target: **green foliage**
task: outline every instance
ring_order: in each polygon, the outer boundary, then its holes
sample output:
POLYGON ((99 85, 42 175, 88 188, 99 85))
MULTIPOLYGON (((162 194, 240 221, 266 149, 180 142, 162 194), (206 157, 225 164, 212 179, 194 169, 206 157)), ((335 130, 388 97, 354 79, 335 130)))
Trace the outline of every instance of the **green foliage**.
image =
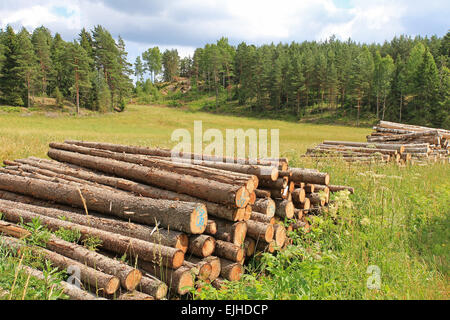
POLYGON ((77 229, 69 229, 61 228, 55 232, 55 235, 60 238, 68 242, 77 243, 78 243, 81 237, 81 232, 77 229))
POLYGON ((28 244, 37 246, 46 247, 46 243, 50 240, 51 233, 47 228, 47 227, 42 225, 41 221, 37 218, 33 218, 33 220, 32 221, 25 224, 23 224, 23 227, 31 232, 31 236, 30 236, 25 239, 28 244))
POLYGON ((102 244, 102 240, 95 236, 87 236, 81 240, 84 246, 88 249, 92 251, 97 251, 98 247, 100 247, 102 244))
POLYGON ((62 93, 61 92, 57 86, 54 91, 53 95, 56 100, 56 105, 59 107, 63 107, 64 103, 64 97, 62 93))

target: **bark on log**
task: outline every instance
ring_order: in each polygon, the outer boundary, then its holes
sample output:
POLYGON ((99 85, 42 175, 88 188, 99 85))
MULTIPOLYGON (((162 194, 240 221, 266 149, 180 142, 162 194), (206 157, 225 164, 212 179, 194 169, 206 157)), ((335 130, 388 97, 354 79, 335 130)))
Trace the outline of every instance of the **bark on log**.
POLYGON ((273 224, 275 223, 275 217, 270 217, 264 214, 257 212, 252 212, 251 220, 264 223, 273 224))
POLYGON ((258 189, 257 189, 253 192, 255 192, 257 198, 269 198, 271 196, 270 192, 264 190, 258 189))
POLYGON ((311 203, 311 205, 318 206, 324 206, 326 202, 326 199, 321 198, 321 196, 317 193, 311 193, 313 194, 308 194, 307 197, 310 201, 311 203))
POLYGON ((328 185, 330 181, 330 177, 327 173, 323 173, 307 170, 296 168, 291 168, 292 176, 291 178, 293 182, 299 183, 303 182, 313 184, 319 184, 328 185))
POLYGON ((232 281, 239 281, 243 275, 244 269, 242 265, 238 263, 225 259, 220 258, 221 266, 221 277, 222 277, 227 280, 232 281))
POLYGON ((284 178, 279 178, 275 181, 269 180, 261 180, 259 184, 259 186, 262 188, 275 189, 282 189, 286 187, 288 183, 288 178, 286 177, 282 177, 284 178))
POLYGON ((354 188, 346 186, 330 185, 329 186, 330 192, 334 192, 333 193, 345 190, 347 190, 352 194, 354 194, 354 188))
POLYGON ((103 216, 91 211, 87 217, 82 211, 77 213, 51 208, 43 207, 22 203, 23 199, 19 196, 16 200, 14 197, 7 197, 14 202, 5 200, 1 200, 4 194, 0 193, 0 204, 35 213, 57 219, 64 217, 69 221, 78 224, 134 238, 179 249, 186 253, 189 239, 187 235, 183 233, 159 228, 155 228, 133 223, 118 220, 103 216))
POLYGON ((44 168, 83 179, 123 190, 142 196, 159 199, 174 200, 179 201, 203 203, 206 205, 208 214, 218 217, 226 219, 231 221, 235 221, 243 209, 229 208, 219 204, 202 200, 198 198, 183 194, 150 186, 133 181, 97 173, 87 169, 79 168, 81 169, 74 168, 69 165, 55 164, 44 159, 31 158, 22 161, 27 163, 44 168))
POLYGON ((185 267, 181 267, 175 270, 170 268, 164 268, 157 264, 145 261, 140 260, 138 263, 138 267, 164 282, 172 291, 180 295, 183 295, 189 292, 194 285, 194 280, 192 275, 190 269, 185 267))
POLYGON ((138 287, 140 291, 141 291, 153 297, 155 297, 155 299, 160 300, 166 297, 168 291, 168 287, 165 283, 154 277, 144 275, 142 278, 140 283, 138 287))
POLYGON ((273 240, 268 243, 264 241, 257 241, 256 251, 261 252, 265 252, 274 253, 277 246, 275 240, 273 240))
POLYGON ((205 234, 214 235, 217 233, 217 223, 213 220, 208 220, 207 226, 205 230, 205 234))
POLYGON ((294 205, 292 201, 284 200, 275 200, 276 206, 276 210, 275 215, 281 218, 286 219, 284 218, 291 219, 292 219, 294 215, 294 205))
MULTIPOLYGON (((101 298, 81 289, 76 286, 69 283, 65 281, 61 281, 59 284, 62 288, 64 293, 72 300, 106 300, 105 298, 101 298)), ((21 266, 21 270, 22 269, 29 274, 34 277, 41 280, 51 280, 51 278, 47 279, 43 272, 39 270, 31 268, 27 266, 21 266)))
POLYGON ((192 273, 195 274, 195 277, 201 280, 205 280, 209 279, 209 277, 212 271, 212 267, 211 264, 205 261, 200 261, 199 263, 195 263, 191 261, 185 260, 183 264, 183 266, 188 268, 192 270, 190 271, 196 270, 192 273))
POLYGON ((145 166, 157 170, 162 170, 204 179, 213 180, 222 183, 241 187, 244 186, 249 190, 253 191, 256 187, 254 182, 257 181, 257 177, 223 170, 199 166, 188 163, 172 162, 174 161, 159 159, 136 155, 89 148, 75 145, 56 143, 50 143, 50 147, 54 149, 69 151, 87 155, 111 159, 124 162, 145 166))
POLYGON ((163 265, 177 268, 181 266, 184 259, 184 254, 181 250, 151 243, 101 230, 76 224, 70 222, 39 215, 31 212, 8 207, 10 206, 0 205, 0 210, 3 214, 6 220, 17 223, 22 221, 31 223, 33 219, 38 219, 51 230, 58 230, 61 228, 72 230, 79 230, 83 239, 89 236, 94 236, 99 238, 102 242, 101 246, 105 249, 120 254, 128 253, 132 256, 139 256, 141 259, 149 261, 160 261, 163 265))
POLYGON ((90 210, 94 210, 105 214, 114 215, 124 219, 146 224, 153 225, 158 222, 164 227, 195 234, 199 234, 203 232, 206 226, 207 218, 206 207, 199 203, 177 202, 167 200, 133 197, 119 194, 105 193, 104 190, 98 188, 85 186, 77 187, 69 185, 59 184, 46 181, 4 174, 0 174, 0 189, 12 192, 16 192, 42 199, 53 201, 65 204, 74 205, 82 208, 85 206, 90 210))
POLYGON ((273 217, 275 214, 276 207, 276 203, 270 198, 267 198, 263 199, 258 199, 252 207, 253 211, 262 213, 268 216, 269 217, 273 217))
POLYGON ((217 239, 214 255, 221 258, 230 260, 231 261, 237 262, 241 261, 244 257, 244 251, 241 247, 237 246, 232 243, 224 241, 218 240, 217 239))
POLYGON ((310 199, 306 197, 304 203, 295 203, 295 205, 298 209, 309 210, 311 206, 311 204, 310 199))
POLYGON ((274 228, 272 224, 267 224, 255 221, 250 220, 246 222, 247 226, 247 235, 256 240, 263 240, 268 243, 273 240, 274 234, 274 228))
MULTIPOLYGON (((144 147, 140 147, 94 142, 86 142, 82 141, 66 140, 65 143, 94 148, 113 151, 116 152, 122 152, 136 154, 165 157, 172 157, 172 151, 168 149, 152 149, 144 147)), ((208 155, 203 155, 191 153, 182 153, 175 155, 180 158, 201 159, 207 161, 211 161, 229 163, 238 163, 249 164, 256 160, 256 165, 273 166, 273 162, 275 161, 281 164, 288 164, 287 158, 273 159, 246 159, 223 157, 208 155)))
POLYGON ((244 208, 248 203, 250 199, 249 192, 243 187, 226 184, 202 178, 195 178, 191 176, 176 173, 157 169, 140 166, 135 164, 98 157, 78 154, 61 150, 49 149, 48 156, 56 160, 67 162, 121 177, 145 183, 180 193, 189 195, 216 203, 235 206, 239 208, 244 208))

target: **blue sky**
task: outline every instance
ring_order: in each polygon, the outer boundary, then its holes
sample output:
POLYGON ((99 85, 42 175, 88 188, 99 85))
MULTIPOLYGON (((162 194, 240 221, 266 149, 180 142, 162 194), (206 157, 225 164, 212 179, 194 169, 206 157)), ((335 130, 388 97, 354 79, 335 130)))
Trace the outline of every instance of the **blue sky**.
POLYGON ((122 36, 126 42, 130 61, 134 61, 137 55, 148 48, 156 45, 163 49, 177 48, 182 56, 191 54, 195 48, 214 41, 223 36, 227 36, 233 45, 243 41, 256 44, 312 40, 322 41, 334 34, 339 38, 345 40, 350 37, 358 42, 383 42, 401 34, 429 36, 436 34, 442 37, 449 29, 450 1, 434 0, 423 1, 415 0, 299 0, 295 1, 283 0, 220 0, 136 0, 132 1, 110 0, 17 0, 0 2, 0 27, 5 27, 8 23, 18 30, 24 25, 29 31, 41 25, 45 25, 53 32, 59 32, 66 41, 76 38, 82 26, 90 29, 99 23, 108 29, 114 37, 122 36))

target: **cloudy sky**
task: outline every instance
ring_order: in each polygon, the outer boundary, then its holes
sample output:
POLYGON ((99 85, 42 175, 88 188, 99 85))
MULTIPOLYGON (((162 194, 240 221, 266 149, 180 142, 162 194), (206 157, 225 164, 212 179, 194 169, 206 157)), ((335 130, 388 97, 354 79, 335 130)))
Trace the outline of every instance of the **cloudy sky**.
POLYGON ((130 61, 134 61, 137 55, 149 47, 157 45, 162 49, 177 48, 181 56, 191 54, 195 48, 216 40, 222 36, 227 36, 233 45, 243 41, 256 44, 312 40, 322 40, 334 34, 341 39, 351 38, 361 42, 382 42, 400 34, 417 35, 444 35, 450 27, 450 2, 446 0, 313 0, 138 0, 131 1, 110 0, 45 0, 0 0, 0 27, 5 27, 8 23, 18 30, 23 26, 30 30, 43 24, 53 32, 59 32, 66 41, 75 38, 83 26, 89 29, 98 24, 105 26, 115 38, 120 34, 126 41, 130 61))

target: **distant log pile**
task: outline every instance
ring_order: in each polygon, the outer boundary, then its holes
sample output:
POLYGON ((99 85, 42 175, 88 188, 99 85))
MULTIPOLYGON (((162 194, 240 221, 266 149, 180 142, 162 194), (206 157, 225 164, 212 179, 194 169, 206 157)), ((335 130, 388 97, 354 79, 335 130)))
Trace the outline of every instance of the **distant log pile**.
POLYGON ((288 231, 300 229, 309 230, 308 215, 322 213, 330 202, 330 193, 346 190, 354 192, 352 187, 330 185, 330 175, 313 169, 289 168, 287 159, 257 160, 255 165, 248 159, 231 159, 206 155, 184 154, 182 159, 172 159, 170 150, 128 146, 95 142, 67 141, 63 143, 51 143, 48 155, 52 160, 32 157, 3 162, 7 166, 0 169, 0 211, 4 220, 0 222, 0 245, 18 253, 25 250, 44 257, 61 270, 75 266, 82 272, 78 281, 81 288, 62 285, 66 293, 73 299, 105 298, 150 300, 186 294, 193 287, 201 288, 206 282, 218 287, 226 281, 238 281, 244 272, 244 263, 260 251, 272 252, 284 249, 290 242, 288 231), (20 225, 37 219, 51 231, 70 230, 78 232, 83 242, 93 236, 101 241, 98 252, 88 250, 78 243, 70 243, 52 235, 43 248, 29 245, 21 240, 32 235, 20 225), (124 256, 128 257, 130 265, 115 258, 124 256))
POLYGON ((442 129, 437 129, 396 123, 384 121, 380 121, 378 125, 374 127, 374 132, 369 136, 367 136, 367 142, 329 141, 325 141, 314 148, 308 149, 305 156, 313 158, 341 158, 347 162, 370 163, 377 162, 382 163, 395 162, 401 164, 410 163, 441 162, 448 163, 450 159, 450 131, 442 129))

